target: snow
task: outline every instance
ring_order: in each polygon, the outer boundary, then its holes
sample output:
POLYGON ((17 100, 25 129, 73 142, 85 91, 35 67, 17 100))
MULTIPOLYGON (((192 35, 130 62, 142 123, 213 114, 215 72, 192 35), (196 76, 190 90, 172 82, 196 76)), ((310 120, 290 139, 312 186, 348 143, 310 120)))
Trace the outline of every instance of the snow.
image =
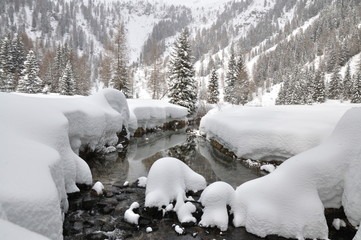
POLYGON ((140 99, 128 99, 128 103, 131 114, 129 126, 129 130, 132 136, 137 128, 150 129, 163 126, 164 123, 169 122, 175 120, 182 120, 186 121, 186 117, 188 113, 188 109, 162 100, 140 99))
POLYGON ((129 181, 125 181, 123 184, 124 188, 125 187, 129 186, 129 181))
POLYGON ((94 190, 97 194, 98 196, 103 195, 104 186, 103 185, 101 182, 98 181, 93 185, 92 190, 94 190))
POLYGON ((142 176, 144 177, 139 177, 138 180, 138 187, 146 187, 147 181, 147 177, 146 177, 142 176))
POLYGON ((138 222, 140 215, 133 212, 135 211, 132 210, 139 208, 139 203, 137 202, 133 202, 128 210, 125 211, 124 216, 124 220, 129 223, 133 224, 138 225, 138 222))
POLYGON ((224 182, 215 182, 210 185, 203 191, 199 200, 204 207, 203 212, 202 218, 199 225, 205 227, 218 227, 222 231, 226 231, 228 227, 228 216, 227 205, 231 205, 231 203, 235 193, 235 191, 232 186, 224 182))
POLYGON ((146 233, 150 233, 154 231, 153 230, 151 227, 147 227, 146 229, 146 233))
POLYGON ((237 106, 227 106, 220 109, 213 109, 201 120, 200 127, 201 133, 206 134, 208 139, 215 139, 224 146, 241 158, 259 160, 284 160, 299 153, 318 145, 323 140, 329 136, 338 121, 345 112, 352 107, 358 105, 330 102, 330 103, 307 106, 302 105, 292 106, 249 107, 237 106))
POLYGON ((204 177, 195 172, 184 163, 176 158, 166 157, 158 160, 153 164, 149 172, 146 189, 145 207, 156 207, 160 210, 163 206, 167 206, 176 199, 176 205, 174 206, 174 210, 177 214, 178 218, 180 222, 195 222, 195 218, 190 214, 195 211, 194 205, 189 202, 185 203, 187 191, 195 191, 203 190, 206 186, 206 181, 204 177))
POLYGON ((269 173, 273 172, 275 169, 276 169, 274 165, 270 164, 265 164, 266 165, 262 165, 260 168, 260 170, 265 171, 269 173))
POLYGON ((346 224, 344 220, 337 218, 335 219, 334 219, 332 223, 333 227, 337 230, 340 230, 341 227, 346 227, 346 224))
POLYGON ((355 240, 361 240, 361 229, 360 227, 356 234, 354 238, 352 239, 355 240))
POLYGON ((117 141, 116 132, 120 131, 123 124, 127 125, 129 114, 124 95, 116 90, 104 90, 95 95, 87 97, 40 97, 32 95, 0 93, 0 102, 5 104, 0 104, 0 140, 2 148, 0 160, 0 205, 2 206, 1 215, 6 217, 8 221, 52 239, 62 239, 62 224, 63 214, 68 208, 67 193, 79 191, 75 183, 92 184, 92 176, 88 166, 77 154, 83 146, 88 146, 92 149, 97 149, 106 144, 111 145, 117 141))
POLYGON ((0 219, 0 235, 1 239, 10 239, 14 240, 18 239, 37 240, 48 240, 50 239, 38 234, 30 231, 15 224, 2 219, 0 219))
POLYGON ((183 228, 178 225, 176 225, 174 229, 176 233, 179 233, 177 234, 182 235, 184 232, 184 228, 183 228))
POLYGON ((361 108, 352 108, 346 112, 337 125, 331 136, 320 145, 291 158, 278 167, 273 173, 240 185, 236 190, 235 199, 231 207, 234 214, 233 224, 237 227, 244 226, 247 231, 262 237, 273 234, 289 238, 303 239, 308 238, 328 239, 328 229, 324 213, 324 208, 338 208, 343 206, 348 220, 353 226, 357 226, 361 220, 361 177, 359 173, 361 169, 361 164, 359 160, 361 131, 358 124, 361 120, 361 108))

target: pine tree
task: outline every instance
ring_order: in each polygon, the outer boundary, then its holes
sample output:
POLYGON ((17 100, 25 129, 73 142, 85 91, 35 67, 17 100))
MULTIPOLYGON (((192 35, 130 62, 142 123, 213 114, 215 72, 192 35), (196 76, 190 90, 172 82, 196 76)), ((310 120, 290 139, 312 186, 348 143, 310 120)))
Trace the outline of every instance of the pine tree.
POLYGON ((76 84, 72 68, 70 61, 68 61, 62 76, 59 80, 59 93, 63 95, 75 95, 76 91, 76 84))
POLYGON ((33 51, 31 50, 30 50, 24 63, 24 69, 22 73, 22 77, 20 79, 18 84, 17 89, 18 92, 29 93, 41 93, 43 88, 43 84, 42 80, 38 77, 39 67, 38 62, 33 51))
POLYGON ((189 40, 189 34, 187 29, 184 29, 174 44, 174 48, 171 57, 170 64, 169 89, 169 93, 170 103, 177 104, 188 108, 189 115, 193 114, 196 109, 197 93, 197 89, 196 82, 194 78, 194 70, 192 61, 191 50, 189 40))
POLYGON ((321 103, 325 102, 326 94, 326 89, 325 84, 324 77, 321 72, 320 70, 316 71, 313 79, 314 92, 312 97, 314 102, 321 103))
POLYGON ((249 86, 249 80, 248 75, 245 64, 244 63, 242 55, 240 54, 236 67, 236 80, 234 89, 235 91, 236 104, 241 104, 243 105, 247 103, 249 99, 249 93, 250 95, 249 86))
POLYGON ((361 73, 359 72, 360 73, 356 76, 353 87, 353 93, 351 97, 351 103, 361 103, 361 73))
POLYGON ((208 95, 207 102, 211 104, 216 104, 219 102, 219 98, 218 81, 218 75, 216 69, 213 69, 211 73, 211 75, 208 87, 208 95))
POLYGON ((340 73, 338 68, 336 68, 333 73, 332 73, 330 82, 329 83, 328 94, 328 98, 331 99, 341 99, 342 91, 343 93, 342 86, 342 81, 340 73))
POLYGON ((344 100, 348 100, 351 99, 352 94, 353 90, 353 84, 350 69, 350 65, 348 65, 346 69, 346 72, 343 81, 343 92, 342 97, 344 100))
POLYGON ((227 102, 234 104, 236 104, 236 100, 234 90, 236 82, 236 64, 235 55, 233 49, 231 49, 230 58, 228 65, 228 70, 226 75, 224 93, 224 100, 227 102))

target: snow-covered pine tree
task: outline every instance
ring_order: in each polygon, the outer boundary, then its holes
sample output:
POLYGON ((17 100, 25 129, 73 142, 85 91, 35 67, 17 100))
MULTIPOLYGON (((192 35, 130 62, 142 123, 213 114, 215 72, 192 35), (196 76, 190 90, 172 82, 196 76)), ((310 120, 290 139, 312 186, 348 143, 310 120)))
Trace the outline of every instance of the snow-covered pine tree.
POLYGON ((170 103, 176 104, 188 108, 189 115, 193 114, 196 110, 197 94, 197 87, 196 82, 194 78, 194 69, 192 61, 191 50, 189 39, 189 34, 187 29, 184 29, 179 36, 175 42, 173 51, 171 55, 170 65, 169 67, 170 71, 169 80, 169 93, 170 103))
POLYGON ((343 90, 342 97, 344 100, 348 100, 351 99, 352 94, 353 90, 353 84, 350 70, 350 66, 348 63, 345 74, 343 81, 343 90))
POLYGON ((117 33, 114 40, 114 50, 113 50, 115 61, 114 59, 113 74, 110 85, 114 88, 122 91, 127 98, 131 98, 132 94, 130 88, 129 75, 127 67, 126 41, 125 27, 123 23, 119 23, 117 27, 117 33))
POLYGON ((331 76, 331 79, 329 83, 328 92, 328 98, 331 99, 341 99, 342 94, 343 90, 342 85, 342 80, 341 76, 339 72, 339 68, 336 68, 333 72, 331 76))
POLYGON ((76 83, 75 81, 71 63, 72 62, 68 61, 62 76, 59 80, 59 93, 63 95, 75 95, 76 91, 76 83))
POLYGON ((242 56, 240 53, 236 66, 236 80, 234 89, 235 91, 236 104, 241 104, 243 105, 247 103, 249 99, 250 90, 249 87, 249 80, 247 70, 242 56))
POLYGON ((219 98, 218 81, 218 75, 216 69, 213 69, 211 72, 211 76, 209 82, 208 89, 208 93, 207 102, 211 104, 216 104, 219 102, 219 98))
POLYGON ((353 93, 351 97, 351 103, 361 103, 361 72, 359 72, 355 78, 353 86, 353 93))
POLYGON ((22 77, 19 80, 18 87, 17 85, 17 90, 18 92, 29 93, 41 93, 43 88, 43 84, 42 80, 38 77, 39 67, 38 62, 34 53, 32 50, 30 50, 24 63, 24 69, 22 73, 22 77))
POLYGON ((314 90, 313 95, 312 97, 314 102, 321 103, 325 102, 326 96, 326 89, 325 84, 324 77, 320 70, 317 70, 315 73, 313 80, 313 84, 314 90))
POLYGON ((56 50, 54 64, 54 68, 52 71, 53 78, 51 84, 51 92, 58 92, 59 90, 59 80, 62 76, 62 74, 64 70, 62 67, 63 66, 62 47, 63 46, 59 45, 58 46, 56 50))
POLYGON ((13 50, 13 59, 15 66, 14 72, 13 73, 15 74, 14 78, 19 78, 21 73, 24 69, 24 63, 26 59, 26 54, 24 45, 19 36, 20 35, 16 35, 13 40, 12 44, 13 50))
POLYGON ((224 101, 234 104, 236 104, 235 94, 234 91, 236 80, 236 63, 235 56, 233 48, 231 48, 230 57, 228 64, 228 69, 226 75, 224 93, 224 101))

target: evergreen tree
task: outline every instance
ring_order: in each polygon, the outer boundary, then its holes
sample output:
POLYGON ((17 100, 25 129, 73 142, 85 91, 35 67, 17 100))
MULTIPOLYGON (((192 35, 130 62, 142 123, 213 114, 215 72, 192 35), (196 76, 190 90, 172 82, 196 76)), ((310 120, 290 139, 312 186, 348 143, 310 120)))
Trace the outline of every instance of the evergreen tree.
POLYGON ((194 78, 194 70, 192 60, 190 43, 189 42, 189 34, 187 29, 184 29, 174 44, 174 48, 171 57, 170 64, 169 89, 169 93, 170 103, 177 104, 188 108, 189 115, 193 114, 196 109, 197 93, 197 89, 196 82, 194 78))
POLYGON ((219 98, 218 81, 218 75, 216 69, 213 69, 211 73, 211 75, 208 87, 208 95, 207 102, 211 104, 216 104, 219 102, 219 98))
POLYGON ((331 99, 341 99, 342 93, 343 92, 342 87, 342 81, 340 73, 338 68, 336 68, 333 73, 332 73, 330 82, 329 83, 328 94, 328 98, 331 99))
POLYGON ((227 102, 234 104, 236 104, 236 100, 234 90, 236 82, 236 64, 235 55, 233 49, 233 47, 231 50, 229 62, 228 64, 228 68, 225 81, 224 96, 224 100, 227 102))
POLYGON ((326 94, 326 89, 325 84, 324 77, 321 72, 320 70, 316 71, 313 81, 314 92, 312 97, 314 102, 321 103, 325 102, 326 94))
POLYGON ((76 83, 74 77, 74 75, 70 61, 68 61, 62 76, 59 80, 59 93, 63 95, 75 95, 76 91, 76 83))
POLYGON ((39 67, 38 62, 33 51, 31 50, 30 50, 24 63, 24 69, 22 73, 22 77, 20 79, 18 84, 17 89, 18 92, 29 93, 41 93, 43 88, 43 85, 42 80, 38 77, 39 67))
POLYGON ((51 92, 58 92, 59 90, 59 80, 62 76, 63 70, 64 72, 63 65, 63 64, 62 46, 58 44, 55 55, 54 68, 52 72, 53 76, 53 78, 51 84, 51 92))
POLYGON ((348 100, 351 99, 352 94, 353 90, 353 84, 350 69, 350 65, 348 65, 346 69, 346 72, 343 81, 343 92, 342 97, 344 100, 348 100))
POLYGON ((236 80, 234 90, 234 92, 236 100, 236 104, 241 104, 243 105, 247 103, 249 99, 250 90, 249 89, 249 81, 248 74, 246 69, 246 65, 244 63, 242 55, 240 54, 239 58, 236 65, 236 80))
POLYGON ((360 73, 356 76, 353 87, 353 93, 351 97, 351 103, 361 103, 361 73, 359 72, 360 73))

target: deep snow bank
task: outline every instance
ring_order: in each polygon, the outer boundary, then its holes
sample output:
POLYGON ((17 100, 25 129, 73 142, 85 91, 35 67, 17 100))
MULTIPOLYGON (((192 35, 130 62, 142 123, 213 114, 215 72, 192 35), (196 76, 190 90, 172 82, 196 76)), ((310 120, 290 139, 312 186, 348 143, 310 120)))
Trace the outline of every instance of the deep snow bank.
POLYGON ((210 139, 215 139, 239 157, 260 160, 283 160, 318 145, 324 139, 328 137, 343 114, 354 105, 348 104, 326 104, 310 106, 288 106, 254 107, 230 106, 219 109, 211 110, 206 116, 202 118, 200 125, 200 131, 210 139))
POLYGON ((360 153, 361 131, 360 125, 361 119, 361 108, 352 108, 341 119, 330 137, 320 145, 293 157, 286 161, 272 173, 264 177, 250 181, 239 186, 236 190, 235 199, 231 206, 234 213, 234 226, 244 226, 250 232, 262 237, 272 234, 301 239, 310 238, 327 239, 328 230, 324 213, 324 208, 337 208, 343 206, 348 220, 355 226, 359 224, 361 220, 361 169, 360 153))
POLYGON ((68 209, 67 193, 79 191, 75 183, 92 184, 92 179, 88 165, 76 154, 82 146, 88 146, 92 149, 98 149, 106 145, 116 144, 118 139, 116 133, 121 131, 123 125, 127 126, 127 122, 129 118, 129 112, 124 95, 118 91, 107 89, 89 97, 65 97, 40 98, 33 95, 23 95, 0 93, 0 144, 1 148, 0 169, 0 210, 2 218, 52 239, 62 239, 62 214, 68 209))
POLYGON ((153 100, 131 99, 127 100, 129 106, 130 112, 129 130, 131 135, 133 135, 137 128, 150 129, 163 126, 164 123, 173 121, 174 120, 182 120, 186 121, 188 112, 187 108, 160 100, 153 100))

